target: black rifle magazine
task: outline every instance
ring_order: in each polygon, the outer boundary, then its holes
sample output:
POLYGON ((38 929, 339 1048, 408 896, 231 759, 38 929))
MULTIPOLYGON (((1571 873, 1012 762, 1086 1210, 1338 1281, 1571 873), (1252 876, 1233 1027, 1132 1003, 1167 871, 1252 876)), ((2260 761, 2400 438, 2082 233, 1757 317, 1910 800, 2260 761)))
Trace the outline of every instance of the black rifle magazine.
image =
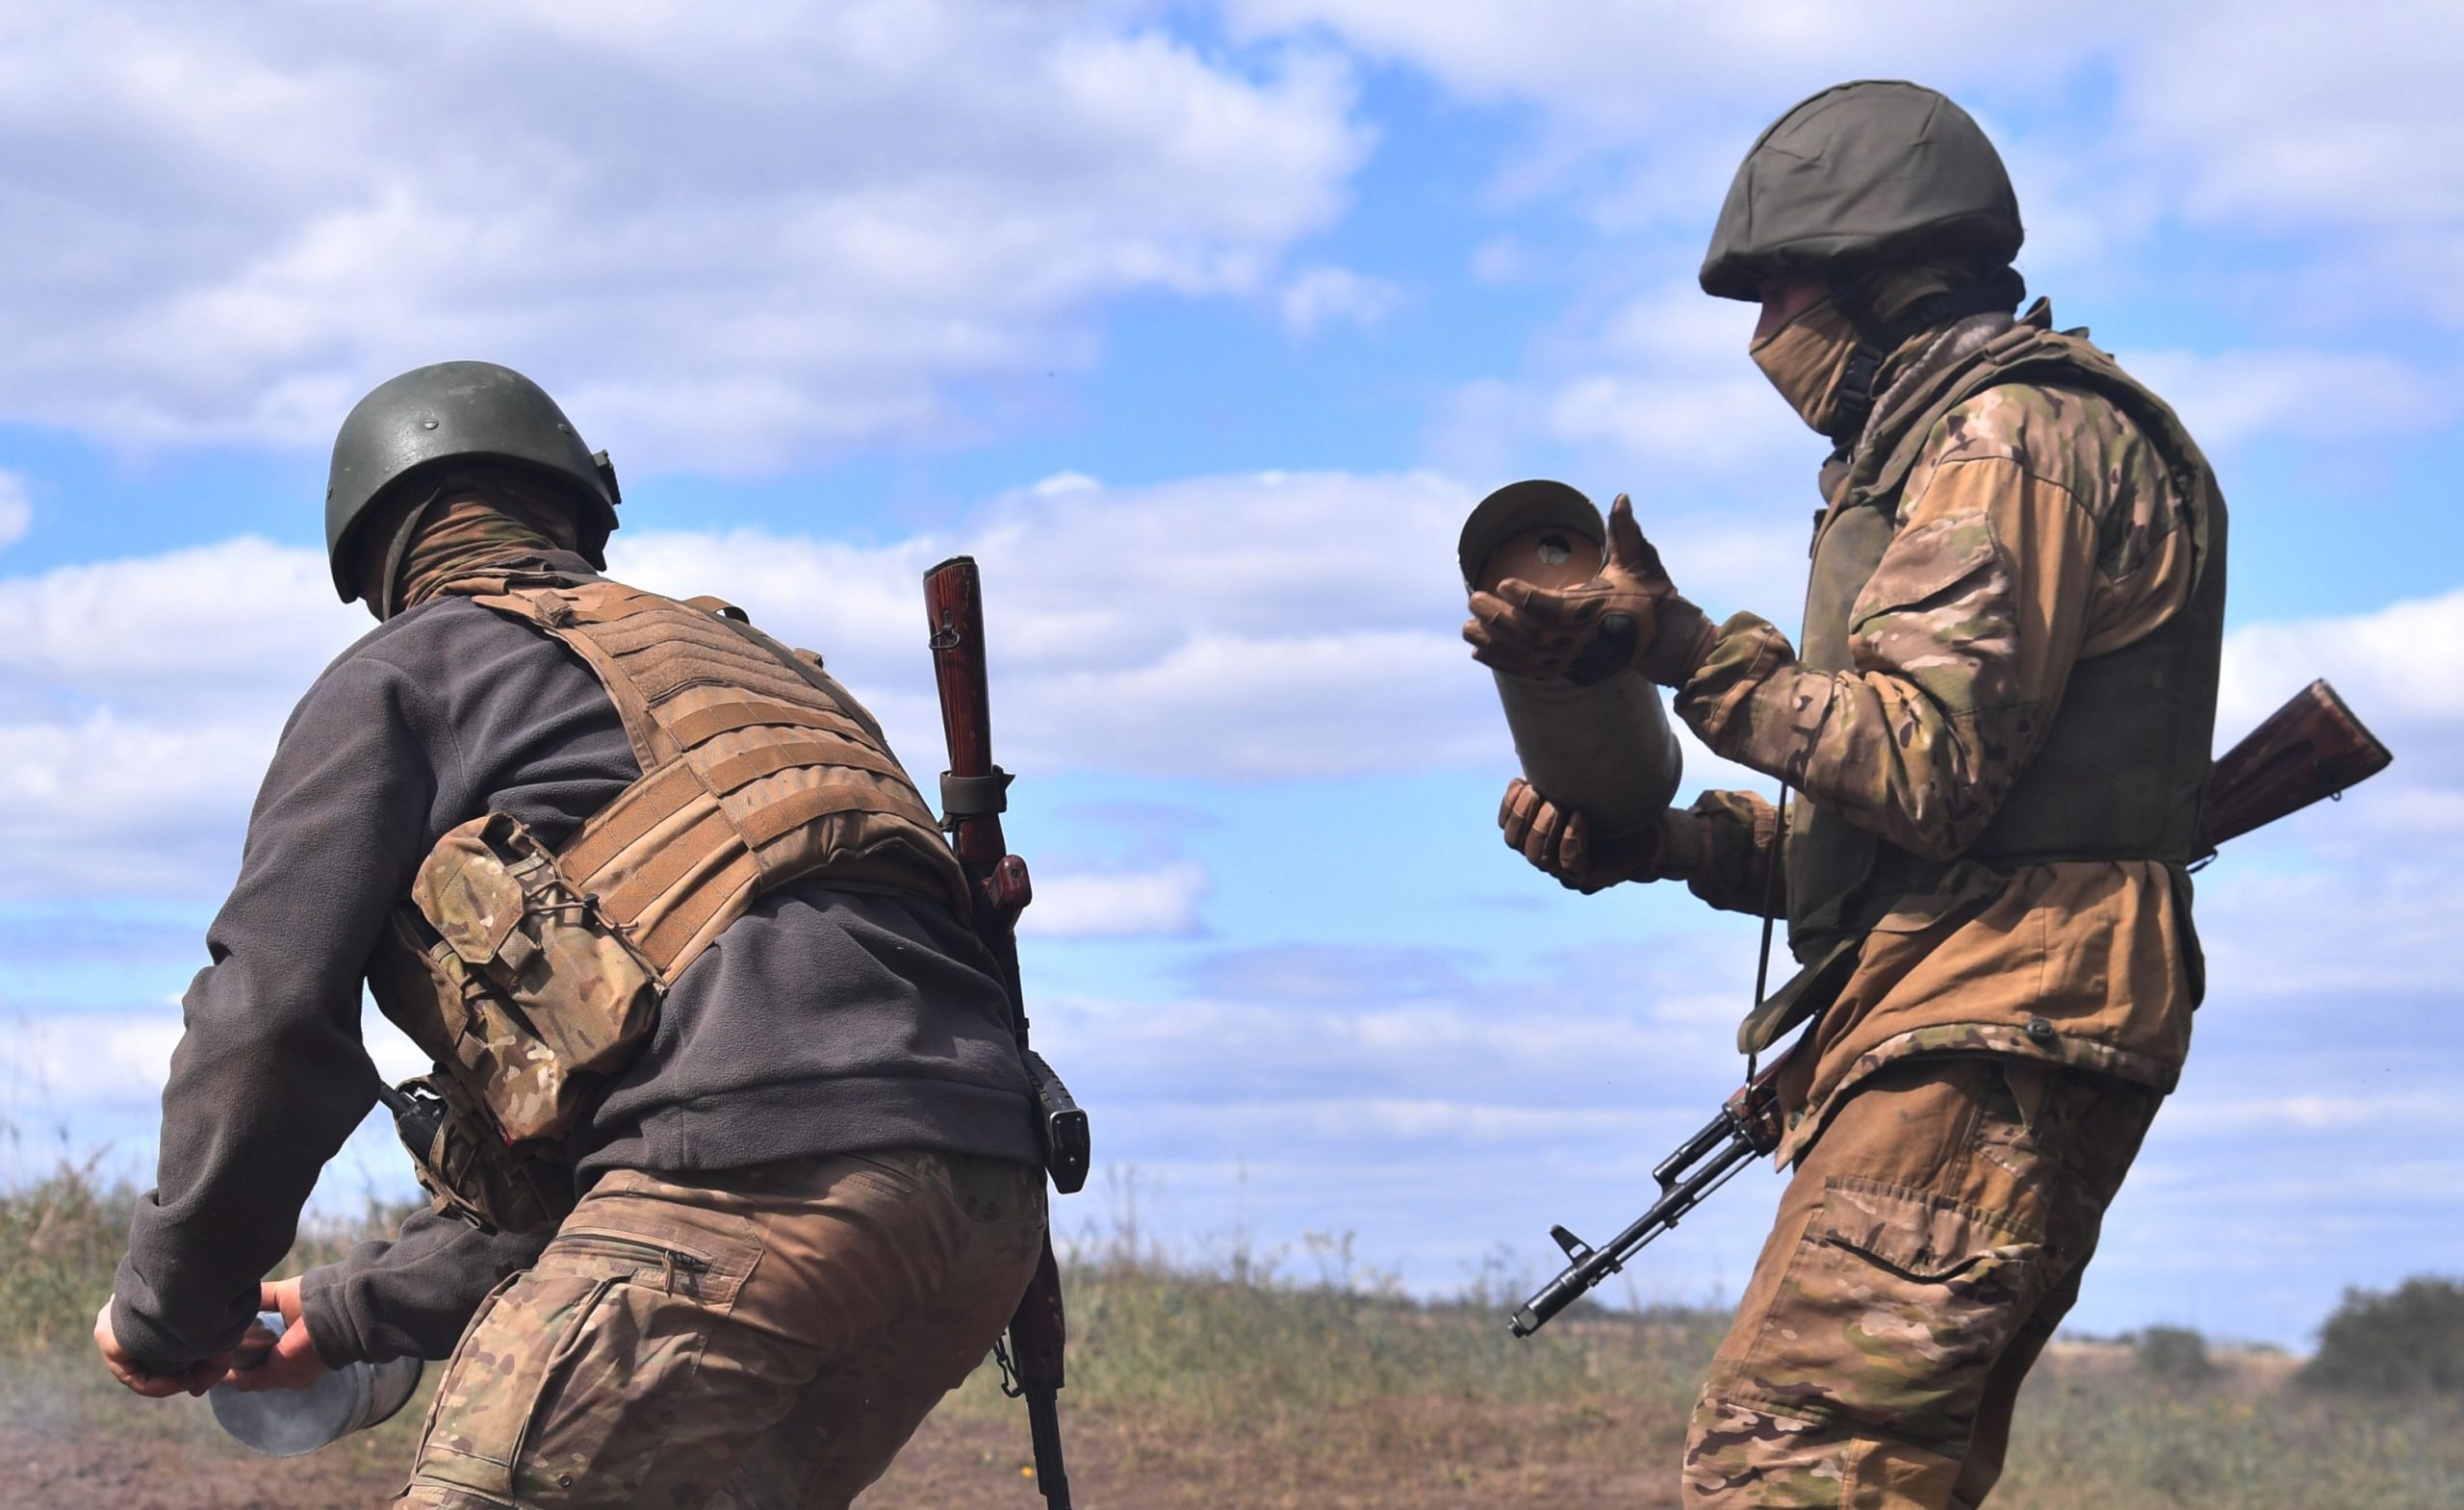
POLYGON ((1036 1092, 1042 1131, 1045 1167, 1057 1192, 1069 1195, 1083 1189, 1090 1170, 1091 1155, 1089 1120, 1058 1075, 1040 1054, 1028 1049, 1023 1056, 1036 1092))

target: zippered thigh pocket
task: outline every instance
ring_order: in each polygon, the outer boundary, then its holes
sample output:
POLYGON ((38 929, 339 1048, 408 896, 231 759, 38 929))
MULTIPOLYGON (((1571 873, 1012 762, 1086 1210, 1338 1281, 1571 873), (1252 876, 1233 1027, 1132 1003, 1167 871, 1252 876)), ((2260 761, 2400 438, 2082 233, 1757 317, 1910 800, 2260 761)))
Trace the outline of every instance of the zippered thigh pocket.
POLYGON ((683 1412, 710 1325, 732 1297, 745 1267, 676 1242, 614 1231, 561 1231, 531 1267, 500 1292, 464 1340, 443 1380, 413 1478, 533 1506, 620 1503, 644 1481, 683 1412))
POLYGON ((440 1383, 413 1473, 413 1482, 432 1482, 489 1496, 510 1497, 529 1428, 543 1395, 550 1389, 609 1291, 626 1282, 633 1267, 628 1264, 621 1274, 526 1271, 500 1290, 462 1340, 440 1383))

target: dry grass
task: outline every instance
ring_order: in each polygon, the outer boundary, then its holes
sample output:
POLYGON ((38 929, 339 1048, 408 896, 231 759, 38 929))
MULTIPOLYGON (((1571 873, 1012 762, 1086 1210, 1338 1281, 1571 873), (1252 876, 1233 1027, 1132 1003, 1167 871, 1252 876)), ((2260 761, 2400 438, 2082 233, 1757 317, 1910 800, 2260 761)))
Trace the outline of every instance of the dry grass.
MULTIPOLYGON (((1492 1276, 1463 1304, 1418 1305, 1355 1268, 1344 1243, 1313 1244, 1310 1277, 1284 1275, 1245 1255, 1200 1265, 1116 1240, 1069 1269, 1073 1381, 1063 1398, 1081 1503, 1371 1510, 1487 1506, 1674 1506, 1675 1464, 1693 1388, 1722 1319, 1705 1312, 1568 1316, 1532 1342, 1515 1343, 1502 1328, 1501 1297, 1519 1287, 1492 1276)), ((2023 1401, 2011 1470, 1993 1503, 2008 1510, 2147 1510, 2187 1505, 2259 1510, 2451 1510, 2464 1503, 2464 1403, 2451 1398, 2365 1399, 2287 1388, 2292 1359, 2218 1350, 2213 1372, 2186 1382, 2153 1378, 2127 1345, 2059 1344, 2023 1401)), ((219 1437, 199 1402, 134 1404, 91 1364, 88 1329, 110 1282, 133 1197, 66 1167, 0 1200, 0 1455, 22 1467, 0 1480, 0 1505, 96 1502, 192 1510, 374 1503, 395 1486, 413 1446, 419 1409, 316 1458, 283 1465, 249 1459, 219 1437)), ((874 1510, 918 1510, 962 1501, 1033 1508, 1022 1413, 985 1369, 956 1394, 864 1504, 874 1510)), ((306 1235, 292 1263, 317 1263, 391 1216, 380 1211, 306 1235)))

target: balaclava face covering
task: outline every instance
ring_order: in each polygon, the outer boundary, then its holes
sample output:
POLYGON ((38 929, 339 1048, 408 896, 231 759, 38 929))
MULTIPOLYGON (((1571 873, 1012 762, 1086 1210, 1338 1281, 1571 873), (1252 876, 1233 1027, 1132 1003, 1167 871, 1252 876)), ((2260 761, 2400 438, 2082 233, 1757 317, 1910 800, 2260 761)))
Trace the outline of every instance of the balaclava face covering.
MULTIPOLYGON (((1835 299, 1827 296, 1794 315, 1776 331, 1750 346, 1750 357, 1810 428, 1829 437, 1837 419, 1842 379, 1859 339, 1855 327, 1835 299)), ((1878 322, 1887 323, 1922 297, 1960 286, 1974 278, 1974 272, 1951 263, 1916 263, 1871 269, 1857 279, 1857 292, 1878 322)), ((1884 377, 1888 376, 1890 362, 1885 361, 1884 377)))
POLYGON ((384 542, 383 557, 363 563, 363 595, 380 621, 429 600, 443 584, 490 563, 553 550, 575 550, 577 534, 573 509, 552 490, 504 473, 469 474, 450 472, 435 479, 432 489, 392 529, 379 532, 370 543, 384 542))
POLYGON ((1843 373, 1858 345, 1858 333, 1834 299, 1826 296, 1795 314, 1776 330, 1752 344, 1749 355, 1789 405, 1815 431, 1828 435, 1836 417, 1843 373))

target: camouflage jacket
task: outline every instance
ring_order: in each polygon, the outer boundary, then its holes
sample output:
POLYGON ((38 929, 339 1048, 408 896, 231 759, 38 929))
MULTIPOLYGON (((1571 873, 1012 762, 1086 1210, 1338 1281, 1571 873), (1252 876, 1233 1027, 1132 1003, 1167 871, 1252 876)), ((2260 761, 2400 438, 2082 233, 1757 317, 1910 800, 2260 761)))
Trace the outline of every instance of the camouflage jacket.
MULTIPOLYGON (((1934 423, 1895 504, 1895 531, 1876 576, 1946 583, 1945 591, 1858 620, 1850 670, 1812 672, 1779 629, 1750 613, 1728 619, 1676 702, 1679 713, 1718 755, 1792 781, 1810 802, 1848 811, 1898 847, 1952 861, 1982 833, 2044 738, 2075 666, 2140 642, 2185 611, 2198 575, 2192 504, 2148 436, 2111 401, 2061 388, 2015 384, 1986 389, 1934 423), (1973 555, 1978 539, 1993 543, 1989 562, 1957 571, 1935 554, 1973 555)), ((1914 1053, 2006 1053, 2098 1070, 2169 1091, 2186 1054, 2198 982, 2186 886, 2164 862, 2132 859, 2027 864, 2006 869, 1953 862, 1939 889, 1878 923, 1818 1033, 1810 1074, 1793 1088, 1798 1120, 1783 1158, 1801 1152, 1844 1091, 1880 1066, 1914 1053)), ((1686 879, 1714 907, 1761 910, 1775 824, 1769 804, 1748 792, 1707 792, 1691 809, 1701 856, 1686 879)))

